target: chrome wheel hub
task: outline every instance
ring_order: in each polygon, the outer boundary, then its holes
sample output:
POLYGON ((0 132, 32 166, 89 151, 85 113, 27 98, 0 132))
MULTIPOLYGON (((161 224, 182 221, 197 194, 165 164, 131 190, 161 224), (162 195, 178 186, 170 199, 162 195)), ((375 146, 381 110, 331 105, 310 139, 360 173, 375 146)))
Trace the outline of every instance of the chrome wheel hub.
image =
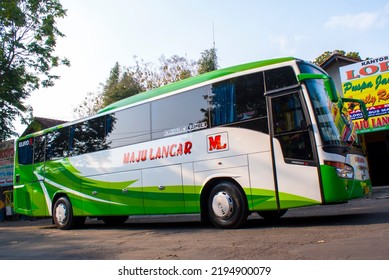
POLYGON ((228 219, 233 213, 234 208, 233 201, 231 197, 228 193, 224 192, 219 192, 213 197, 212 204, 212 208, 215 215, 223 219, 228 219))
POLYGON ((64 224, 66 222, 67 216, 67 210, 65 205, 64 204, 60 204, 56 207, 55 212, 56 219, 59 223, 64 224))

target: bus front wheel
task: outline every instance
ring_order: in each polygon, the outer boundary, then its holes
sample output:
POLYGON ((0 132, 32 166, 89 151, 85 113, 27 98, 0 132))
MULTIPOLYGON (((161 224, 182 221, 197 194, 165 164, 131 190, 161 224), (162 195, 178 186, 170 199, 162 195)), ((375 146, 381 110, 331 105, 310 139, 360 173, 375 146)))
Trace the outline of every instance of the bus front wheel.
POLYGON ((63 197, 58 198, 55 203, 53 209, 53 218, 54 222, 57 227, 58 228, 64 230, 70 229, 78 226, 84 223, 85 219, 85 217, 76 217, 73 215, 73 211, 71 203, 67 197, 63 196, 63 197))
POLYGON ((215 227, 224 228, 236 228, 240 226, 247 218, 247 208, 244 196, 239 188, 233 183, 229 181, 221 181, 211 190, 208 201, 208 211, 209 219, 215 227))

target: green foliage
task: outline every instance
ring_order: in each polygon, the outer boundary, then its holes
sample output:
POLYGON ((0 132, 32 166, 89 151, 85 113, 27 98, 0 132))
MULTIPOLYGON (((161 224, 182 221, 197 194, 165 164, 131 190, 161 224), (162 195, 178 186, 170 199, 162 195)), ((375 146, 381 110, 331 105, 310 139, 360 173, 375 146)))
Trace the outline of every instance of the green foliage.
POLYGON ((201 74, 209 72, 218 69, 218 62, 217 51, 214 47, 210 49, 206 50, 201 53, 201 57, 198 62, 198 73, 201 74))
POLYGON ((174 55, 168 59, 161 55, 160 62, 160 73, 156 75, 159 79, 158 83, 161 86, 175 82, 181 80, 188 78, 196 74, 195 62, 187 59, 188 58, 177 56, 179 55, 174 55))
POLYGON ((162 55, 159 59, 157 64, 140 60, 134 55, 135 65, 128 67, 121 67, 118 62, 114 65, 106 82, 102 86, 102 91, 94 93, 88 93, 83 102, 74 109, 75 116, 79 118, 88 116, 94 114, 100 109, 110 104, 130 96, 169 84, 181 80, 217 69, 218 65, 217 62, 216 49, 205 50, 201 54, 201 58, 196 62, 185 57, 174 55, 168 58, 162 55))
POLYGON ((142 89, 138 82, 133 78, 132 73, 126 70, 123 70, 117 62, 110 72, 110 75, 103 89, 102 98, 103 98, 102 105, 104 107, 112 103, 125 98, 139 93, 142 89))
POLYGON ((168 58, 162 55, 159 59, 159 65, 155 65, 154 63, 150 62, 146 62, 142 60, 138 60, 137 57, 134 57, 135 62, 135 66, 129 67, 128 69, 132 76, 140 86, 144 92, 151 89, 160 87, 180 80, 188 78, 197 74, 196 64, 193 60, 189 60, 185 57, 174 55, 168 58))
POLYGON ((2 0, 0 3, 0 107, 1 111, 0 118, 0 140, 3 140, 11 136, 15 136, 13 122, 18 116, 25 120, 24 114, 28 111, 23 102, 30 96, 31 92, 37 89, 41 86, 46 87, 53 86, 55 80, 60 77, 50 74, 51 69, 62 64, 69 66, 70 64, 66 58, 61 58, 53 54, 56 46, 56 38, 65 36, 58 29, 56 25, 56 19, 66 17, 66 12, 58 0, 2 0))

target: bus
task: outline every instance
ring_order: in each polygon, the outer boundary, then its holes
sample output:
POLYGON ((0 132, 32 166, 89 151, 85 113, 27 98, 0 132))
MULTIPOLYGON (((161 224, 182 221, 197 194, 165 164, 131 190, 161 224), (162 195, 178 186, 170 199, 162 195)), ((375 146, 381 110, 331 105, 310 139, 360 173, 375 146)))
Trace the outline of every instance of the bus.
MULTIPOLYGON (((203 221, 220 228, 238 228, 254 212, 266 219, 278 219, 290 208, 348 202, 352 199, 364 197, 372 191, 366 158, 361 150, 345 141, 343 133, 348 121, 340 122, 346 103, 338 94, 330 77, 318 67, 301 59, 287 57, 254 62, 213 71, 123 99, 100 110, 96 115, 57 126, 19 138, 15 143, 14 206, 16 213, 37 217, 51 217, 58 229, 70 229, 84 224, 86 217, 98 218, 111 225, 122 224, 132 215, 198 214, 203 221)), ((363 114, 363 103, 358 100, 346 100, 360 105, 363 114)))

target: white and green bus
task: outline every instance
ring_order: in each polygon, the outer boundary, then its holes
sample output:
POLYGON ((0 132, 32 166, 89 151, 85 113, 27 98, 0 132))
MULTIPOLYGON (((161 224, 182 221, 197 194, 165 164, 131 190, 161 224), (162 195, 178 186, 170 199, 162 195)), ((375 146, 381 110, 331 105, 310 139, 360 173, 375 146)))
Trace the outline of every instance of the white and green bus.
POLYGON ((366 159, 361 150, 348 144, 344 135, 348 124, 342 121, 343 101, 334 90, 332 80, 324 71, 310 63, 294 58, 279 58, 240 65, 215 71, 187 79, 124 99, 105 108, 93 116, 25 136, 16 141, 14 181, 14 212, 30 216, 51 216, 59 229, 67 229, 82 225, 87 217, 97 217, 109 224, 125 223, 129 215, 200 214, 202 219, 221 228, 235 228, 240 226, 252 212, 267 218, 279 218, 290 208, 314 205, 338 203, 365 196, 371 189, 366 159))

